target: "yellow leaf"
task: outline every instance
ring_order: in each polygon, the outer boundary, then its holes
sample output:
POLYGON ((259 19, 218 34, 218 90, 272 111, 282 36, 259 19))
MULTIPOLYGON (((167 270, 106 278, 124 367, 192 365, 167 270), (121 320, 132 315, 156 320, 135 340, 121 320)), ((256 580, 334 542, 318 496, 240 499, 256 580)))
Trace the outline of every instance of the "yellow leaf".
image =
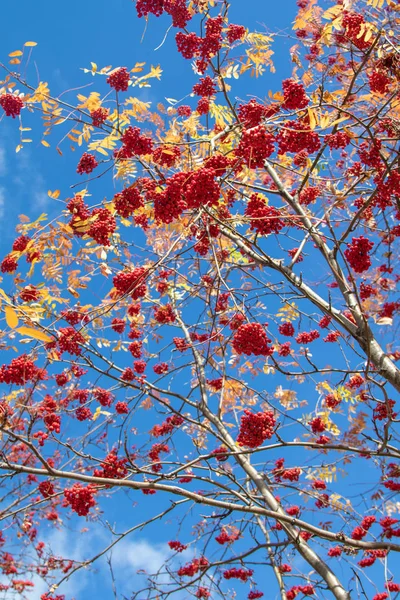
POLYGON ((23 54, 24 53, 20 50, 16 50, 16 51, 11 52, 8 56, 12 58, 15 57, 22 56, 23 54))
POLYGON ((0 294, 8 303, 9 299, 6 293, 0 288, 0 294))
POLYGON ((12 64, 19 64, 21 63, 20 59, 16 58, 14 58, 10 60, 9 63, 12 64))
POLYGON ((46 147, 50 147, 50 145, 47 141, 43 140, 41 140, 41 144, 46 147))
POLYGON ((315 129, 318 123, 317 118, 317 116, 314 110, 310 108, 307 109, 308 113, 310 122, 310 129, 313 130, 315 129))
POLYGON ((60 190, 56 190, 53 192, 50 190, 48 190, 48 195, 49 197, 54 199, 58 199, 60 195, 60 190))
POLYGON ((25 335, 38 340, 45 342, 49 342, 53 341, 53 337, 40 330, 33 328, 25 326, 20 327, 16 329, 21 335, 25 335))
POLYGON ((92 67, 92 72, 95 72, 93 73, 97 72, 97 68, 98 68, 96 63, 92 62, 90 63, 92 67))
POLYGON ((100 406, 96 408, 96 410, 93 415, 92 418, 93 421, 98 420, 96 419, 100 416, 101 412, 101 408, 100 406))
POLYGON ((12 329, 13 329, 17 327, 19 321, 17 313, 13 308, 9 306, 5 306, 4 311, 5 309, 6 324, 12 329))
POLYGON ((25 42, 24 46, 29 47, 33 47, 37 45, 37 43, 32 41, 27 41, 29 42, 25 42))
POLYGON ((111 413, 108 411, 103 411, 99 405, 96 410, 92 417, 92 420, 95 421, 101 414, 107 416, 109 416, 111 413))

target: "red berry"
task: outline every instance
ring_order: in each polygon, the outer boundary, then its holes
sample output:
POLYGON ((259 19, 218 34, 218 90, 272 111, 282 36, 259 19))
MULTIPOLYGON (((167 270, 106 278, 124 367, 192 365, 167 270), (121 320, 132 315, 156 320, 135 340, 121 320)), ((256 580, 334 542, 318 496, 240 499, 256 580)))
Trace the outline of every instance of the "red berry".
POLYGON ((0 105, 5 112, 6 116, 10 116, 13 118, 20 115, 20 112, 24 104, 23 100, 19 97, 11 94, 4 94, 0 96, 0 105))
POLYGON ((129 71, 124 67, 117 70, 110 74, 106 81, 112 87, 117 91, 115 92, 123 91, 127 91, 130 78, 129 71))

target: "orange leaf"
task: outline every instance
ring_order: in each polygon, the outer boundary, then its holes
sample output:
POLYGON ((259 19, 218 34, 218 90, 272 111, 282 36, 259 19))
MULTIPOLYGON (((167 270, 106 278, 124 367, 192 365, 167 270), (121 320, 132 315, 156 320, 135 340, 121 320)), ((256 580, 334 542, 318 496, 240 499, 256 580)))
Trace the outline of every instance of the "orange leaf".
POLYGON ((45 342, 50 342, 54 340, 52 339, 54 338, 40 330, 33 328, 25 326, 21 327, 20 327, 16 330, 22 335, 26 335, 32 338, 45 342))
POLYGON ((5 309, 6 324, 12 329, 13 329, 17 327, 19 321, 17 313, 13 308, 9 306, 5 306, 4 311, 5 309))

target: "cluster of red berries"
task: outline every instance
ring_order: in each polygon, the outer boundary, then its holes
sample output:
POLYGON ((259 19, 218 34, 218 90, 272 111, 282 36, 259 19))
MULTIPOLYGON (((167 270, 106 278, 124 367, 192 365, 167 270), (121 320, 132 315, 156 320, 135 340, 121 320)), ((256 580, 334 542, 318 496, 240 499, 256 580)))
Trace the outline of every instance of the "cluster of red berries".
POLYGON ((317 133, 311 130, 309 124, 302 120, 296 121, 286 121, 280 129, 276 139, 279 145, 278 154, 285 154, 286 152, 295 153, 306 151, 310 154, 319 150, 321 144, 317 133))
POLYGON ((123 145, 121 149, 115 151, 116 158, 123 159, 131 158, 135 155, 144 155, 151 154, 153 150, 151 138, 141 135, 139 127, 134 127, 128 126, 121 137, 121 141, 123 145))
POLYGON ((119 294, 122 296, 126 294, 130 294, 131 298, 135 300, 145 295, 147 290, 145 279, 145 275, 147 271, 144 267, 137 267, 131 271, 118 273, 113 279, 113 284, 119 294))
POLYGON ((83 173, 89 174, 99 165, 94 155, 89 153, 85 152, 80 159, 77 168, 77 173, 80 174, 85 174, 83 173))
POLYGON ((20 292, 19 295, 20 299, 24 302, 33 302, 38 300, 40 296, 40 292, 36 287, 32 285, 27 285, 29 286, 25 286, 20 292))
POLYGON ((127 458, 118 459, 117 452, 115 449, 111 451, 101 463, 101 469, 94 469, 93 474, 96 477, 114 479, 119 479, 123 478, 127 475, 128 471, 126 467, 126 463, 129 462, 127 458))
POLYGON ((245 216, 249 218, 251 229, 256 231, 261 235, 268 235, 272 233, 278 233, 284 227, 284 223, 280 216, 280 212, 275 207, 267 205, 262 197, 257 194, 252 194, 245 210, 245 216))
POLYGON ((291 354, 291 346, 290 342, 285 342, 279 346, 278 352, 279 356, 285 357, 291 354))
POLYGON ((289 516, 293 516, 296 517, 300 514, 301 510, 299 506, 295 505, 294 505, 286 508, 285 511, 289 516))
POLYGON ((128 414, 129 412, 129 408, 127 403, 126 402, 118 401, 115 406, 115 410, 117 414, 128 414))
POLYGON ((179 146, 167 145, 163 145, 156 148, 153 152, 152 157, 155 163, 168 168, 173 167, 178 159, 180 159, 181 153, 179 146))
POLYGON ((130 77, 129 73, 125 67, 123 67, 116 70, 110 74, 106 81, 110 86, 110 87, 114 88, 116 92, 123 91, 127 91, 129 82, 130 81, 130 77))
POLYGON ((362 559, 358 562, 358 565, 362 567, 367 567, 371 566, 375 563, 377 558, 385 558, 387 554, 387 550, 368 550, 364 552, 368 555, 362 559))
POLYGON ((9 94, 4 94, 0 96, 0 105, 5 112, 6 116, 10 116, 13 118, 20 115, 20 111, 24 105, 23 101, 20 97, 9 94))
POLYGON ((367 142, 363 142, 359 147, 358 152, 360 159, 361 163, 375 169, 379 170, 382 166, 382 160, 380 152, 381 148, 381 141, 378 139, 374 139, 372 143, 367 142))
POLYGON ((161 375, 167 373, 169 370, 169 366, 167 363, 163 362, 161 363, 159 363, 153 366, 153 370, 157 375, 161 375))
POLYGON ((166 324, 175 322, 176 317, 171 304, 168 303, 164 306, 155 307, 154 312, 154 317, 157 322, 161 324, 166 324))
POLYGON ((299 196, 299 201, 301 205, 309 206, 312 203, 314 203, 320 194, 320 189, 317 187, 310 187, 312 186, 304 188, 300 193, 299 196))
POLYGON ((181 416, 177 415, 172 415, 165 420, 161 425, 156 425, 152 428, 151 433, 154 437, 160 437, 172 433, 175 429, 183 424, 184 420, 181 416))
POLYGON ((386 403, 381 403, 377 405, 374 409, 373 414, 373 420, 383 420, 388 418, 393 419, 397 418, 397 413, 393 411, 395 405, 395 401, 389 399, 386 403))
POLYGON ((200 571, 207 569, 209 565, 209 561, 203 556, 198 559, 194 559, 189 563, 182 567, 176 572, 179 577, 187 576, 188 577, 192 577, 200 571))
POLYGON ((244 26, 235 24, 230 24, 228 27, 226 34, 228 42, 231 44, 241 39, 245 36, 246 32, 246 30, 244 26))
POLYGON ((388 538, 389 540, 393 537, 400 537, 400 527, 394 529, 393 526, 394 525, 400 522, 398 521, 400 520, 390 517, 387 516, 380 519, 380 525, 383 529, 383 536, 388 538))
POLYGON ((305 596, 311 596, 315 594, 314 586, 310 585, 299 586, 301 585, 298 586, 294 586, 291 588, 286 592, 286 596, 287 600, 294 600, 299 593, 301 593, 305 596))
MULTIPOLYGON (((294 248, 287 251, 292 260, 296 257, 297 251, 298 253, 299 248, 294 248)), ((303 254, 301 253, 300 252, 295 261, 295 263, 298 263, 303 262, 304 258, 303 254)))
POLYGON ((320 494, 318 498, 315 503, 315 506, 319 509, 325 508, 329 506, 329 498, 328 494, 320 494))
POLYGON ((18 263, 15 257, 14 257, 10 255, 6 255, 1 264, 0 268, 2 273, 13 273, 18 267, 18 263))
POLYGON ((360 525, 361 526, 358 526, 353 530, 351 535, 352 539, 359 540, 363 539, 372 525, 376 522, 376 517, 371 515, 372 516, 368 516, 364 517, 360 525))
POLYGON ((178 351, 183 352, 189 348, 189 346, 187 342, 184 338, 180 338, 176 337, 172 339, 178 351))
POLYGON ((109 115, 109 111, 107 109, 99 107, 98 109, 91 111, 90 115, 92 119, 92 122, 93 126, 97 127, 101 127, 107 119, 109 115))
POLYGON ((154 212, 156 220, 167 224, 172 222, 178 218, 186 207, 186 204, 183 198, 183 186, 187 178, 186 174, 178 173, 168 179, 164 191, 153 194, 154 206, 154 212))
POLYGON ((183 58, 191 60, 194 56, 199 54, 202 42, 202 39, 192 32, 188 34, 185 34, 181 32, 178 32, 175 37, 178 51, 183 57, 183 58))
POLYGON ((118 193, 114 196, 114 203, 115 209, 118 215, 124 218, 130 217, 135 211, 143 206, 143 199, 136 187, 132 186, 131 187, 125 188, 122 192, 118 193))
POLYGON ((235 151, 236 156, 243 158, 247 166, 251 169, 262 168, 266 159, 274 152, 274 136, 266 130, 265 126, 259 125, 249 129, 245 129, 242 134, 239 144, 235 151))
POLYGON ((64 489, 65 505, 68 506, 80 516, 86 516, 92 507, 94 507, 96 503, 94 497, 96 491, 95 487, 90 484, 85 487, 79 483, 75 483, 71 488, 64 489))
POLYGON ((327 328, 331 322, 333 318, 327 315, 324 315, 320 320, 318 324, 318 326, 322 329, 327 328))
POLYGON ((357 374, 352 376, 351 376, 348 382, 346 383, 346 387, 353 390, 358 388, 362 386, 363 385, 365 380, 364 379, 361 375, 357 374))
POLYGON ((337 557, 341 556, 342 552, 342 547, 340 546, 336 546, 331 548, 328 550, 328 556, 333 557, 337 557))
MULTIPOLYGON (((134 358, 140 358, 142 355, 142 342, 140 341, 134 341, 129 344, 128 349, 134 358)), ((131 372, 131 368, 128 372, 128 367, 124 372, 122 376, 123 380, 129 380, 131 379, 127 379, 127 374, 131 372)))
POLYGON ((286 336, 291 337, 294 335, 295 331, 293 326, 291 322, 283 322, 278 328, 279 333, 282 335, 286 336))
POLYGON ((346 147, 350 142, 350 136, 345 132, 337 132, 333 134, 329 134, 325 136, 325 141, 331 149, 342 149, 346 147))
POLYGON ((223 575, 224 579, 230 580, 231 579, 238 579, 244 582, 247 582, 249 578, 253 575, 254 571, 252 569, 236 568, 232 568, 225 571, 223 571, 223 575))
POLYGON ((201 598, 207 599, 210 598, 211 594, 205 587, 201 586, 197 589, 197 590, 194 597, 202 599, 201 598))
POLYGON ((89 321, 89 317, 85 313, 70 309, 65 309, 60 312, 60 316, 65 320, 71 325, 74 326, 78 324, 85 324, 89 321))
POLYGON ((84 203, 83 199, 80 195, 76 195, 74 198, 70 199, 67 205, 68 211, 72 214, 72 218, 69 222, 69 226, 73 229, 76 236, 81 237, 84 235, 84 232, 79 229, 90 216, 91 214, 88 206, 84 203))
POLYGON ((212 451, 211 453, 215 458, 218 462, 225 462, 229 457, 227 453, 227 448, 224 446, 220 446, 212 451))
POLYGON ((46 499, 53 495, 54 495, 55 492, 54 487, 52 482, 48 480, 41 482, 38 487, 39 491, 43 497, 44 498, 46 499))
POLYGON ((305 344, 310 343, 314 341, 320 337, 318 330, 312 330, 309 332, 302 332, 297 335, 295 339, 297 343, 301 344, 305 344))
POLYGON ((12 248, 15 251, 22 252, 26 249, 28 245, 31 240, 32 239, 27 236, 21 235, 14 240, 12 248))
POLYGON ((400 309, 400 302, 386 302, 388 303, 384 303, 378 314, 380 318, 387 317, 392 318, 395 312, 399 311, 400 309))
POLYGON ((114 400, 113 396, 111 392, 102 388, 98 387, 93 390, 93 396, 100 405, 104 407, 110 407, 112 404, 114 400))
POLYGON ((148 458, 152 463, 151 468, 154 473, 158 473, 162 470, 162 466, 160 462, 160 453, 167 453, 170 451, 169 446, 163 443, 155 443, 152 447, 148 454, 148 458))
MULTIPOLYGON (((342 24, 345 30, 345 36, 344 40, 349 39, 359 50, 363 50, 367 49, 371 45, 372 41, 371 39, 366 40, 366 36, 367 30, 361 35, 361 27, 364 22, 364 17, 359 13, 349 12, 345 11, 343 19, 342 24)), ((338 37, 340 42, 342 40, 339 33, 338 37)))
POLYGON ((329 409, 333 409, 337 407, 341 402, 341 398, 335 394, 328 394, 325 398, 324 400, 325 404, 329 409))
POLYGON ((333 343, 338 341, 342 334, 341 335, 340 331, 332 331, 325 337, 324 338, 324 342, 333 343))
POLYGON ((325 424, 321 418, 320 417, 316 417, 309 422, 310 427, 311 426, 313 433, 322 433, 326 428, 325 424))
POLYGON ((297 467, 289 469, 284 469, 284 458, 280 458, 275 461, 275 467, 272 471, 275 481, 279 483, 282 479, 287 480, 292 482, 294 481, 298 481, 301 473, 301 469, 297 467))
POLYGON ((215 539, 220 545, 229 544, 230 544, 239 539, 240 535, 239 533, 234 533, 230 534, 223 528, 221 532, 218 536, 215 537, 215 539))
POLYGON ((85 344, 85 339, 80 332, 78 332, 72 327, 65 328, 60 328, 59 333, 58 346, 61 353, 66 352, 70 353, 70 354, 79 356, 82 352, 81 345, 85 344))
POLYGON ((177 108, 177 112, 178 116, 186 117, 190 117, 192 110, 189 106, 185 105, 181 105, 181 106, 177 108))
POLYGON ((215 171, 211 168, 203 168, 188 175, 187 183, 184 187, 184 191, 187 207, 190 209, 196 209, 205 206, 212 206, 218 203, 220 195, 220 187, 215 180, 215 171))
POLYGON ((114 217, 108 209, 104 208, 97 208, 92 211, 92 216, 97 218, 91 223, 87 234, 94 239, 97 243, 108 247, 110 244, 109 236, 113 234, 116 228, 116 222, 114 217))
POLYGON ((258 323, 248 323, 239 326, 233 338, 232 344, 233 348, 237 354, 253 355, 258 356, 270 356, 273 352, 273 348, 267 345, 271 341, 268 337, 262 325, 258 323))
POLYGON ((85 407, 81 406, 76 409, 75 414, 76 418, 80 421, 89 420, 91 420, 93 415, 92 414, 91 410, 87 407, 85 407))
POLYGON ((260 591, 256 590, 251 590, 247 596, 248 600, 256 600, 263 597, 264 595, 264 593, 260 591))
POLYGON ((239 435, 238 434, 237 443, 241 446, 245 446, 251 448, 255 448, 263 444, 264 441, 271 438, 274 432, 274 428, 276 423, 273 412, 270 411, 254 413, 247 409, 245 409, 241 419, 239 435))
POLYGON ((211 77, 208 76, 200 79, 198 83, 193 86, 193 93, 199 96, 208 98, 215 94, 216 90, 216 85, 211 77))
POLYGON ((191 15, 186 6, 186 0, 137 0, 136 5, 137 13, 139 17, 147 16, 150 13, 158 17, 165 11, 173 18, 173 27, 186 28, 187 22, 191 19, 191 15))
POLYGON ((117 333, 118 333, 122 334, 124 331, 126 326, 126 322, 124 319, 114 318, 111 322, 111 328, 117 333))
POLYGON ((391 581, 386 583, 385 582, 385 586, 388 591, 393 592, 400 592, 400 584, 397 584, 391 581))
POLYGON ((248 129, 259 126, 263 118, 265 118, 267 111, 267 107, 259 103, 255 99, 251 99, 248 103, 239 105, 237 112, 240 122, 248 129))
POLYGON ((176 541, 169 541, 168 544, 170 548, 170 549, 174 550, 179 553, 180 553, 187 549, 187 545, 180 543, 182 542, 176 541))
POLYGON ((43 421, 48 431, 58 433, 60 433, 61 427, 61 416, 56 414, 57 408, 57 404, 55 400, 50 395, 46 395, 40 405, 38 409, 38 413, 43 419, 43 421))
POLYGON ((46 372, 43 370, 38 368, 30 358, 25 353, 17 358, 13 359, 9 365, 3 364, 0 369, 0 383, 19 385, 23 385, 30 381, 35 381, 46 378, 46 372))
POLYGON ((363 236, 356 238, 355 236, 344 252, 344 254, 350 265, 356 273, 361 273, 369 269, 371 265, 371 260, 369 254, 375 244, 363 236))
POLYGON ((288 110, 296 110, 301 109, 306 107, 309 102, 309 99, 306 94, 303 85, 294 81, 293 79, 287 79, 282 82, 282 86, 284 94, 284 98, 283 107, 288 110))

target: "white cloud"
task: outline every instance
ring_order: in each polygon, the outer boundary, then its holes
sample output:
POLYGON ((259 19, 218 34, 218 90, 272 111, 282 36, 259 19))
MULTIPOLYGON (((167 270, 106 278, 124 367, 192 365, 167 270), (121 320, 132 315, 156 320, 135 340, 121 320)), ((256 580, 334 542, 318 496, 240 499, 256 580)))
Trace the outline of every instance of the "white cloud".
POLYGON ((119 568, 131 567, 137 570, 144 569, 148 573, 156 573, 165 564, 169 554, 165 545, 150 543, 145 540, 139 540, 131 542, 123 540, 114 547, 112 554, 113 558, 117 563, 119 568))
POLYGON ((5 148, 2 146, 0 146, 0 176, 5 176, 7 172, 6 159, 6 155, 5 148))
POLYGON ((4 217, 5 211, 5 188, 1 186, 0 187, 0 220, 2 221, 4 217))

